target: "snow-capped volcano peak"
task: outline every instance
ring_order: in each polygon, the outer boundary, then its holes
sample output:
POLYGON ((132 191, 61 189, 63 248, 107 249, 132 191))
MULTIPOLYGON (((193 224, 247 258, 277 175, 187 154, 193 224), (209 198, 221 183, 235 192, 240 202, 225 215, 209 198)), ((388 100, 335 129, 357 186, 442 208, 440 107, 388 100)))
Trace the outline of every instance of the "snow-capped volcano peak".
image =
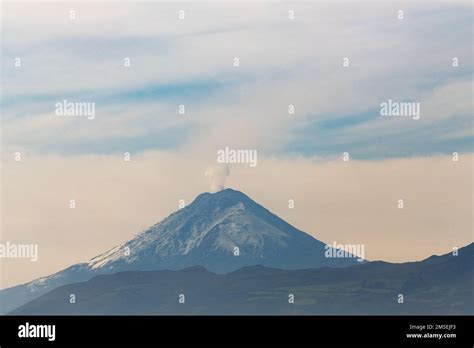
POLYGON ((231 189, 227 189, 214 193, 202 193, 188 206, 174 213, 159 223, 146 230, 132 239, 92 259, 88 264, 91 269, 102 272, 111 272, 122 270, 178 269, 196 265, 201 265, 212 271, 225 272, 234 270, 243 266, 259 264, 268 266, 284 268, 302 268, 315 267, 336 263, 324 258, 324 244, 305 233, 298 230, 276 216, 241 192, 231 189))
POLYGON ((224 270, 218 265, 222 262, 217 260, 215 266, 203 261, 215 258, 231 258, 234 263, 234 257, 241 256, 247 258, 251 256, 261 259, 265 256, 264 242, 274 246, 285 246, 285 234, 265 220, 265 216, 270 213, 241 192, 230 189, 226 189, 215 193, 202 193, 189 205, 141 233, 134 238, 92 259, 88 265, 93 269, 105 269, 109 270, 134 268, 146 269, 167 268, 174 269, 203 263, 213 270, 224 270))

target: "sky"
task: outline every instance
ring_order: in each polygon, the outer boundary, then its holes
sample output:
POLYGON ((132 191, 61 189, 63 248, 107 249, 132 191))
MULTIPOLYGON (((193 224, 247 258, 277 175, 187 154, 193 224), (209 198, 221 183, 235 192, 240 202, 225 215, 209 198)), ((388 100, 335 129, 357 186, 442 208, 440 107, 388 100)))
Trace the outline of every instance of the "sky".
POLYGON ((225 173, 225 186, 239 189, 298 228, 327 243, 364 243, 367 258, 396 262, 411 261, 451 251, 472 241, 473 130, 472 125, 472 10, 470 1, 425 2, 421 1, 365 2, 335 1, 297 2, 214 2, 88 1, 82 2, 1 2, 1 242, 38 243, 40 256, 36 264, 26 260, 0 259, 0 288, 28 281, 90 258, 127 239, 175 211, 181 198, 190 203, 199 193, 212 190, 214 178, 205 173, 225 173), (232 164, 224 171, 216 161, 216 151, 225 148, 258 150, 258 165, 232 164), (380 104, 387 101, 420 103, 420 118, 380 116, 380 104), (95 118, 57 116, 54 105, 63 101, 95 103, 95 118), (76 209, 68 209, 71 198, 77 201, 76 209), (404 199, 405 208, 397 209, 398 199, 404 199), (296 200, 294 209, 287 207, 290 199, 296 200), (124 161, 124 152, 130 153, 130 161, 124 161), (459 161, 453 161, 453 152, 459 153, 459 161), (21 161, 15 161, 15 153, 21 153, 21 161), (294 106, 294 114, 288 114, 289 105, 294 106), (342 160, 346 151, 350 160, 342 160))

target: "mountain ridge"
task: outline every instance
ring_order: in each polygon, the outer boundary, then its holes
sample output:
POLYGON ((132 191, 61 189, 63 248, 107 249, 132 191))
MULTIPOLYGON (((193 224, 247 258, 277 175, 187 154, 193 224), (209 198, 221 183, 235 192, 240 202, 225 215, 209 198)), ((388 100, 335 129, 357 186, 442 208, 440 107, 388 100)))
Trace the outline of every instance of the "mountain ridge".
POLYGON ((213 273, 200 266, 174 271, 131 271, 97 276, 88 281, 62 286, 34 300, 11 313, 15 315, 59 314, 64 315, 129 315, 158 314, 163 315, 186 314, 222 315, 237 314, 317 314, 321 315, 412 314, 474 314, 474 242, 460 249, 457 256, 450 253, 439 256, 438 262, 431 262, 431 257, 420 261, 397 264, 378 262, 333 269, 326 267, 316 269, 286 270, 256 266, 248 266, 226 274, 213 273), (71 306, 66 300, 71 293, 76 294, 77 302, 71 306), (179 294, 186 295, 186 304, 177 302, 179 294), (294 304, 289 304, 288 297, 291 293, 295 298, 294 304), (398 303, 399 294, 404 295, 404 303, 398 303))

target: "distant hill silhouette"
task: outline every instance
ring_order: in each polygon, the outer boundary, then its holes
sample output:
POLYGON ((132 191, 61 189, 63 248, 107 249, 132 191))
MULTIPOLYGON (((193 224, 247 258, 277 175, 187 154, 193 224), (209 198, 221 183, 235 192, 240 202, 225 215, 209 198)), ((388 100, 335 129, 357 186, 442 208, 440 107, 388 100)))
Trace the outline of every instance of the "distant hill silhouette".
POLYGON ((378 261, 345 268, 327 268, 299 270, 283 270, 256 266, 246 267, 227 274, 215 274, 199 266, 177 271, 162 271, 122 272, 115 274, 98 276, 86 282, 65 285, 48 293, 16 310, 11 314, 470 314, 474 314, 474 243, 459 249, 459 256, 449 254, 431 257, 419 262, 395 264, 378 261), (68 302, 70 293, 75 294, 77 303, 73 304, 68 302), (185 304, 177 302, 180 294, 185 296, 185 304), (404 295, 404 303, 398 303, 398 294, 404 295), (289 294, 294 294, 294 304, 288 302, 289 294))

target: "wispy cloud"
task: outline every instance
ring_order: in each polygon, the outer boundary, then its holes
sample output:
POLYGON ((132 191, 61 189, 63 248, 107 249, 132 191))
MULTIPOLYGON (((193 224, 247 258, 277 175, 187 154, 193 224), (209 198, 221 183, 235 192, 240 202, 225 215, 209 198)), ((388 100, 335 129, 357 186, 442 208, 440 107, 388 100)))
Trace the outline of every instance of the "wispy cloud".
MULTIPOLYGON (((209 4, 130 3, 112 4, 91 2, 87 4, 40 3, 7 3, 3 5, 3 24, 2 67, 4 87, 2 103, 5 139, 4 150, 25 148, 31 151, 67 151, 71 153, 113 151, 121 138, 133 139, 136 151, 163 147, 163 142, 146 139, 163 139, 163 133, 179 133, 179 139, 164 141, 177 149, 184 144, 190 147, 217 148, 232 135, 232 142, 258 147, 269 153, 297 152, 307 155, 335 155, 346 147, 363 157, 383 157, 402 135, 405 142, 417 143, 423 136, 427 145, 417 153, 428 154, 449 151, 453 145, 466 152, 472 144, 469 139, 447 144, 439 129, 448 117, 449 132, 463 129, 472 104, 466 104, 467 81, 472 72, 471 29, 472 17, 468 1, 425 7, 422 2, 389 4, 328 2, 288 4, 275 3, 209 4), (37 121, 54 111, 54 104, 62 99, 94 101, 98 106, 98 118, 92 122, 75 122, 74 126, 60 120, 37 121), (380 103, 388 98, 421 101, 423 113, 421 122, 382 120, 376 114, 380 103), (173 125, 177 107, 186 104, 186 124, 173 125), (54 130, 58 135, 53 143, 45 143, 45 135, 51 136, 54 130), (22 68, 13 68, 14 57, 22 57, 22 68), (295 115, 287 115, 288 104, 295 105, 295 115), (123 67, 124 57, 131 57, 131 67, 123 67), (378 144, 379 151, 367 150, 367 144, 378 144), (404 9, 404 20, 396 19, 399 8, 404 9), (295 20, 288 20, 289 7, 295 11, 295 20), (349 68, 341 66, 344 56, 350 59, 349 68), (178 10, 185 8, 184 20, 178 20, 178 10), (459 67, 451 65, 452 57, 459 57, 459 67), (232 66, 234 57, 240 57, 240 67, 232 66), (69 10, 75 10, 76 20, 69 20, 69 10)), ((413 155, 412 148, 401 146, 387 154, 395 156, 413 155)))

